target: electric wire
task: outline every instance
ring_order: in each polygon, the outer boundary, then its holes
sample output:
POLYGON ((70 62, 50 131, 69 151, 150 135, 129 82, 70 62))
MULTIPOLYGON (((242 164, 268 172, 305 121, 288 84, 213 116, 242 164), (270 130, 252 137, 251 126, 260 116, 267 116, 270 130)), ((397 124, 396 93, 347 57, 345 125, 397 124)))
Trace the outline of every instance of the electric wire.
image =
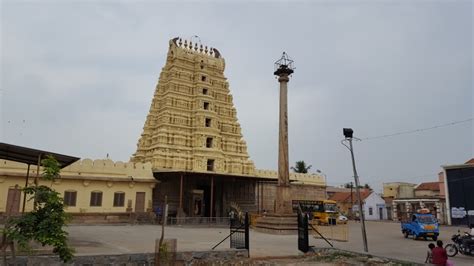
POLYGON ((402 131, 395 133, 376 136, 364 138, 360 139, 363 141, 368 140, 372 140, 397 136, 403 135, 416 133, 426 131, 445 127, 452 126, 459 124, 470 122, 474 120, 474 118, 470 118, 463 120, 450 122, 448 123, 437 125, 431 127, 416 129, 414 130, 402 131))

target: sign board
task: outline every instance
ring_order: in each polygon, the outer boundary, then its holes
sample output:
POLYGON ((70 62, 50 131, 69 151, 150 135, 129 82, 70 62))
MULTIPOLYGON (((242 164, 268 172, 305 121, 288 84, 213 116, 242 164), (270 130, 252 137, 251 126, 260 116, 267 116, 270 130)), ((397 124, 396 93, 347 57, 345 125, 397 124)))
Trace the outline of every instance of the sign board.
POLYGON ((451 211, 450 220, 452 225, 468 225, 474 217, 471 215, 467 215, 470 211, 474 210, 474 189, 474 165, 465 164, 461 167, 450 167, 449 169, 445 168, 446 178, 446 187, 447 189, 446 194, 449 198, 449 210, 451 211))
POLYGON ((461 218, 461 219, 465 217, 466 215, 466 211, 464 207, 458 207, 460 208, 452 207, 451 210, 451 217, 454 218, 461 218))

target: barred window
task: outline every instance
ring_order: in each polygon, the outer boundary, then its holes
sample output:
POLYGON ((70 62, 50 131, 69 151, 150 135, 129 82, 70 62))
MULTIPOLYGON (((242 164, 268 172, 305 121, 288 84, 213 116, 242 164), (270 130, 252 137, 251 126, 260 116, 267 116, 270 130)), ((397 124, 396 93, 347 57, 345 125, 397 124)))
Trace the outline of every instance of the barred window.
POLYGON ((77 192, 75 191, 65 191, 64 194, 64 203, 66 206, 70 206, 72 207, 76 206, 77 192))
POLYGON ((122 207, 124 206, 125 194, 124 192, 116 192, 114 193, 114 197, 113 206, 116 207, 122 207))
POLYGON ((102 206, 102 194, 104 194, 100 191, 93 191, 92 193, 91 191, 90 206, 94 207, 98 207, 102 206))

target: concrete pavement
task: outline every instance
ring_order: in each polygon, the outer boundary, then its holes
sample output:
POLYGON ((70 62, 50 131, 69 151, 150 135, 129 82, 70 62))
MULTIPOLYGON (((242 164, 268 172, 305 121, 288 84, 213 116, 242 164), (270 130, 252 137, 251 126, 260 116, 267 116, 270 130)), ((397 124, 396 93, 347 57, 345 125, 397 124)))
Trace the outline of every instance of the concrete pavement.
MULTIPOLYGON (((86 226, 69 226, 67 230, 70 234, 70 240, 77 254, 87 255, 100 254, 113 254, 151 252, 155 250, 155 240, 161 236, 161 225, 112 225, 94 226, 88 225, 86 226)), ((405 239, 401 233, 399 224, 388 222, 367 222, 367 227, 369 247, 369 252, 375 255, 417 262, 424 262, 429 241, 405 239)), ((171 226, 165 228, 165 238, 177 238, 179 251, 202 251, 210 249, 229 234, 229 228, 186 227, 171 226)), ((258 232, 251 230, 250 235, 250 257, 281 256, 298 255, 296 235, 272 235, 258 232)), ((339 242, 333 241, 334 247, 359 252, 363 251, 360 223, 350 222, 349 227, 349 242, 339 242)), ((446 244, 450 242, 450 237, 459 229, 454 227, 442 227, 440 238, 446 244)), ((462 254, 450 259, 457 265, 474 265, 474 257, 467 257, 462 254)), ((328 244, 321 240, 310 237, 310 245, 327 248, 328 244)), ((216 249, 225 249, 229 248, 230 243, 227 239, 216 249)))

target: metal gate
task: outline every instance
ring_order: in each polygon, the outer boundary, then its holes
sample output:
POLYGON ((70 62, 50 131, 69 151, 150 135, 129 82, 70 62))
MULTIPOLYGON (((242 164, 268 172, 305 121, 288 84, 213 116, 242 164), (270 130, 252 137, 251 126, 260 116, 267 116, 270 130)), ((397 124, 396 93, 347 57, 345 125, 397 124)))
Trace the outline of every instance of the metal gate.
POLYGON ((230 220, 230 234, 214 246, 212 249, 213 250, 227 239, 230 238, 230 248, 241 249, 247 249, 248 256, 250 256, 249 245, 249 217, 247 212, 243 218, 239 217, 234 217, 234 215, 231 215, 230 220))
POLYGON ((230 221, 230 248, 242 249, 246 249, 249 250, 249 217, 247 212, 246 211, 244 219, 238 219, 240 218, 232 219, 230 221))
POLYGON ((309 248, 308 226, 308 216, 302 212, 298 211, 297 219, 298 221, 298 249, 304 253, 308 252, 309 248))

